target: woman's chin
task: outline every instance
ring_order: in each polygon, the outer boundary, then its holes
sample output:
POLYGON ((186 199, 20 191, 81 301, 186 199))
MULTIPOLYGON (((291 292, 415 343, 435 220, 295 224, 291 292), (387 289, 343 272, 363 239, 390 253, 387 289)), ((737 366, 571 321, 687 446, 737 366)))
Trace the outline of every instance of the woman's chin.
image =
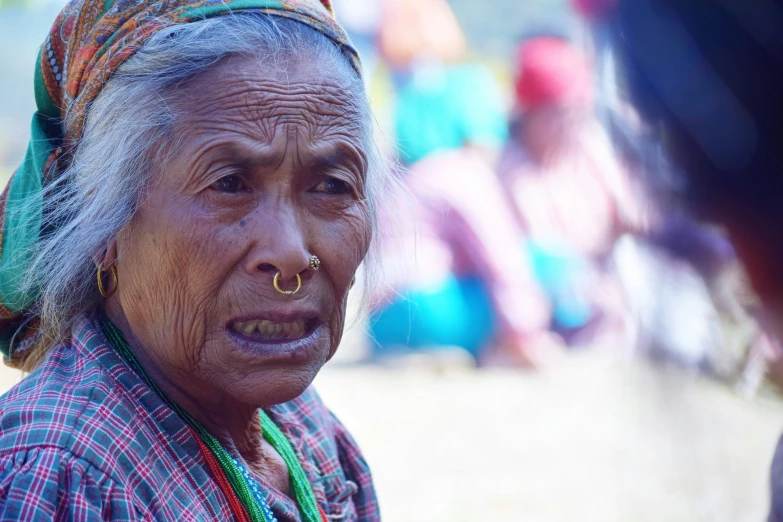
POLYGON ((300 375, 298 371, 270 382, 265 379, 257 384, 245 387, 233 387, 232 394, 237 401, 251 406, 255 408, 264 408, 288 402, 295 399, 304 393, 312 382, 316 372, 307 372, 303 370, 300 375))

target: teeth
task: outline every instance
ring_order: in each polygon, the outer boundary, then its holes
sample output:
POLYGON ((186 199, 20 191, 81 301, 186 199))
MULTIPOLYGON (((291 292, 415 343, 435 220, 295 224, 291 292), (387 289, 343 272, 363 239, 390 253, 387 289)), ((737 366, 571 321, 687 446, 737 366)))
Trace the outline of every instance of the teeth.
POLYGON ((245 324, 245 326, 243 329, 244 333, 248 335, 252 334, 257 328, 258 322, 256 321, 250 321, 245 324))
POLYGON ((287 323, 274 323, 267 320, 242 322, 238 321, 234 323, 234 329, 249 336, 257 332, 257 336, 278 339, 282 338, 297 339, 301 337, 305 330, 305 319, 300 319, 295 321, 287 323))
POLYGON ((272 324, 270 321, 266 320, 262 320, 259 325, 258 329, 260 333, 265 335, 269 334, 269 328, 272 324))
POLYGON ((247 335, 250 335, 257 327, 257 321, 249 321, 247 322, 236 322, 234 326, 237 331, 243 332, 247 335))
POLYGON ((270 336, 274 335, 276 328, 275 324, 270 322, 266 327, 265 331, 264 333, 269 336, 270 336))

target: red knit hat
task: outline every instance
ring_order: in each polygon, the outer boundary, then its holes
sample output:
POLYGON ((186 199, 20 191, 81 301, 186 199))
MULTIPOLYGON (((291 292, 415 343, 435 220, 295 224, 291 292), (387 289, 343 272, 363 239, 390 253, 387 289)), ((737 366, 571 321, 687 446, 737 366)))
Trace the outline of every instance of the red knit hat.
POLYGON ((517 103, 525 110, 548 104, 587 106, 592 102, 592 79, 591 70, 585 56, 566 41, 551 37, 541 37, 526 41, 518 47, 518 70, 515 85, 516 89, 517 103))

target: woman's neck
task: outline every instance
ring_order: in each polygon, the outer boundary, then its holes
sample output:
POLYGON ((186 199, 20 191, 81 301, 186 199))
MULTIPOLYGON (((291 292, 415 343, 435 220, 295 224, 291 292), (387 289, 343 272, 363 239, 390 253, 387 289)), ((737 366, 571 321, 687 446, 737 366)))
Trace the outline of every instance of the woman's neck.
POLYGON ((167 398, 186 412, 233 454, 240 454, 249 462, 256 456, 260 455, 261 438, 260 418, 256 407, 238 401, 221 390, 214 390, 209 384, 195 380, 193 376, 168 366, 165 361, 155 356, 155 351, 147 349, 134 333, 122 311, 107 305, 106 313, 114 325, 121 331, 142 368, 167 398))
POLYGON ((213 389, 209 384, 195 379, 192 374, 173 368, 160 358, 155 356, 155 351, 147 349, 134 333, 121 309, 110 302, 106 309, 109 319, 123 334, 139 364, 165 397, 187 413, 219 442, 230 453, 243 459, 250 471, 284 494, 289 495, 289 471, 282 457, 263 437, 259 408, 237 400, 222 390, 213 389))

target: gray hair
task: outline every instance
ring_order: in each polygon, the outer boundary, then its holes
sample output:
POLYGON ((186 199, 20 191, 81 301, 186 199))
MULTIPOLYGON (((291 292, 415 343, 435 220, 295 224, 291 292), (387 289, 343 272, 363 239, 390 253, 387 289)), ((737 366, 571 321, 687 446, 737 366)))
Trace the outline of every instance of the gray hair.
MULTIPOLYGON (((363 82, 334 42, 310 27, 285 18, 256 13, 226 15, 172 27, 156 34, 116 71, 89 109, 83 136, 77 144, 69 167, 50 184, 45 199, 43 230, 53 230, 43 239, 24 283, 39 290, 37 310, 44 331, 51 332, 55 340, 63 338, 77 315, 98 306, 99 296, 95 282, 96 267, 93 261, 131 220, 142 202, 154 167, 161 159, 155 157, 159 144, 171 142, 178 116, 168 101, 177 86, 207 70, 229 55, 252 55, 267 66, 284 68, 291 58, 314 58, 328 70, 342 71, 343 88, 361 121, 356 122, 368 159, 367 188, 373 232, 377 224, 376 202, 379 194, 393 179, 375 141, 373 121, 363 82)), ((65 124, 74 116, 66 111, 65 124)))

